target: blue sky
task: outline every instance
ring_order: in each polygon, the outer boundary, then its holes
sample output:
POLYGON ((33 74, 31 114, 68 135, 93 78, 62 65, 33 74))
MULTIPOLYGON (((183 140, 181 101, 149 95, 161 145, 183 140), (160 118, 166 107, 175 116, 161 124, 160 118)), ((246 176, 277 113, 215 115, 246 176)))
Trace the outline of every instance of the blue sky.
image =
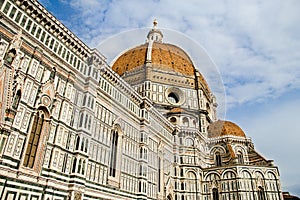
MULTIPOLYGON (((253 139, 256 149, 268 159, 274 159, 280 170, 283 189, 300 196, 300 151, 296 149, 300 144, 300 25, 300 1, 296 0, 253 0, 249 1, 227 0, 212 1, 208 0, 192 0, 188 1, 172 0, 154 0, 150 1, 128 0, 114 0, 110 1, 100 0, 41 0, 40 2, 72 31, 80 38, 91 47, 95 47, 108 38, 121 32, 139 28, 150 27, 154 18, 158 19, 159 27, 181 32, 203 46, 218 68, 225 85, 227 109, 226 118, 240 125, 249 137, 253 139)), ((145 41, 141 40, 137 44, 145 41)))

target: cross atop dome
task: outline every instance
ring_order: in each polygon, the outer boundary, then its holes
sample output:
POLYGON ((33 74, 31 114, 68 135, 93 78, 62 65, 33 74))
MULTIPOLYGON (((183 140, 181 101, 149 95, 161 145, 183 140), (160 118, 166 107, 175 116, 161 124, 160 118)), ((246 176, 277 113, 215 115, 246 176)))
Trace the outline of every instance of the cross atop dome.
POLYGON ((158 29, 157 28, 157 23, 158 25, 157 19, 154 19, 153 23, 153 27, 149 32, 147 36, 147 42, 151 42, 150 41, 154 42, 158 42, 162 43, 163 36, 162 32, 158 29))
POLYGON ((153 24, 153 29, 155 30, 157 27, 157 23, 158 25, 157 19, 154 19, 153 24))

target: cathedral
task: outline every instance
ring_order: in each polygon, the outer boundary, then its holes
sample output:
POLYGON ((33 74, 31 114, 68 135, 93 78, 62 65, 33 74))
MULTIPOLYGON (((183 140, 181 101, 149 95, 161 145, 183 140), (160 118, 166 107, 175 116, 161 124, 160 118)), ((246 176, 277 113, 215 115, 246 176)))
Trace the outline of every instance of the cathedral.
POLYGON ((92 49, 84 43, 36 0, 0 0, 0 200, 11 200, 147 200, 283 200, 278 167, 257 152, 251 140, 238 125, 232 122, 217 119, 217 100, 201 72, 201 66, 195 66, 188 53, 178 46, 164 42, 163 33, 158 29, 156 20, 146 36, 145 42, 120 54, 111 65, 107 64, 105 56, 96 49, 92 49))

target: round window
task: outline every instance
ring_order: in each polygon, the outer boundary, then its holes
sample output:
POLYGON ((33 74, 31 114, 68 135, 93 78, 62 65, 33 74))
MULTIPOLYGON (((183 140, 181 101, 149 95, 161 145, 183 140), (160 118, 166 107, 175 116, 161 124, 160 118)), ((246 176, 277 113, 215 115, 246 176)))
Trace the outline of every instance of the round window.
POLYGON ((179 102, 179 98, 178 95, 173 92, 171 92, 168 96, 168 98, 169 102, 174 103, 178 103, 179 102))
POLYGON ((183 93, 180 89, 175 87, 170 87, 172 88, 168 88, 165 93, 166 98, 169 103, 175 105, 180 105, 184 103, 184 97, 183 93))
POLYGON ((169 119, 171 123, 176 123, 176 121, 177 121, 175 117, 172 117, 169 119))

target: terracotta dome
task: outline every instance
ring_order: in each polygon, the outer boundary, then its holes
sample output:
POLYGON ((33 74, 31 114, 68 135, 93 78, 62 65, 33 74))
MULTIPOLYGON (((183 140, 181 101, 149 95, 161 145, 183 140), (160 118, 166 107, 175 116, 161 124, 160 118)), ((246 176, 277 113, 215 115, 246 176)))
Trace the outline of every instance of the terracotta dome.
POLYGON ((228 121, 225 121, 219 120, 215 122, 214 122, 208 126, 208 138, 212 138, 224 136, 229 135, 235 136, 242 137, 246 138, 246 136, 242 129, 239 126, 232 122, 228 121))
POLYGON ((195 74, 195 68, 192 61, 184 50, 174 45, 166 43, 158 42, 154 42, 150 48, 148 43, 135 47, 127 51, 117 58, 113 64, 112 69, 116 72, 121 76, 127 71, 128 72, 134 69, 141 67, 146 63, 151 63, 154 68, 166 71, 171 71, 179 73, 183 75, 192 76, 195 74), (151 51, 151 60, 147 60, 148 51, 151 51))
POLYGON ((116 58, 112 64, 112 68, 115 72, 121 76, 129 76, 132 74, 125 74, 128 72, 132 72, 141 70, 144 70, 146 65, 152 68, 150 69, 157 72, 162 72, 163 75, 167 73, 182 77, 194 79, 198 82, 195 85, 200 88, 203 88, 205 93, 209 95, 210 90, 208 85, 202 74, 196 69, 191 59, 187 53, 181 48, 175 45, 163 42, 163 35, 161 31, 157 27, 157 22, 156 20, 153 22, 154 26, 148 33, 146 43, 143 44, 130 49, 126 51, 116 58))

